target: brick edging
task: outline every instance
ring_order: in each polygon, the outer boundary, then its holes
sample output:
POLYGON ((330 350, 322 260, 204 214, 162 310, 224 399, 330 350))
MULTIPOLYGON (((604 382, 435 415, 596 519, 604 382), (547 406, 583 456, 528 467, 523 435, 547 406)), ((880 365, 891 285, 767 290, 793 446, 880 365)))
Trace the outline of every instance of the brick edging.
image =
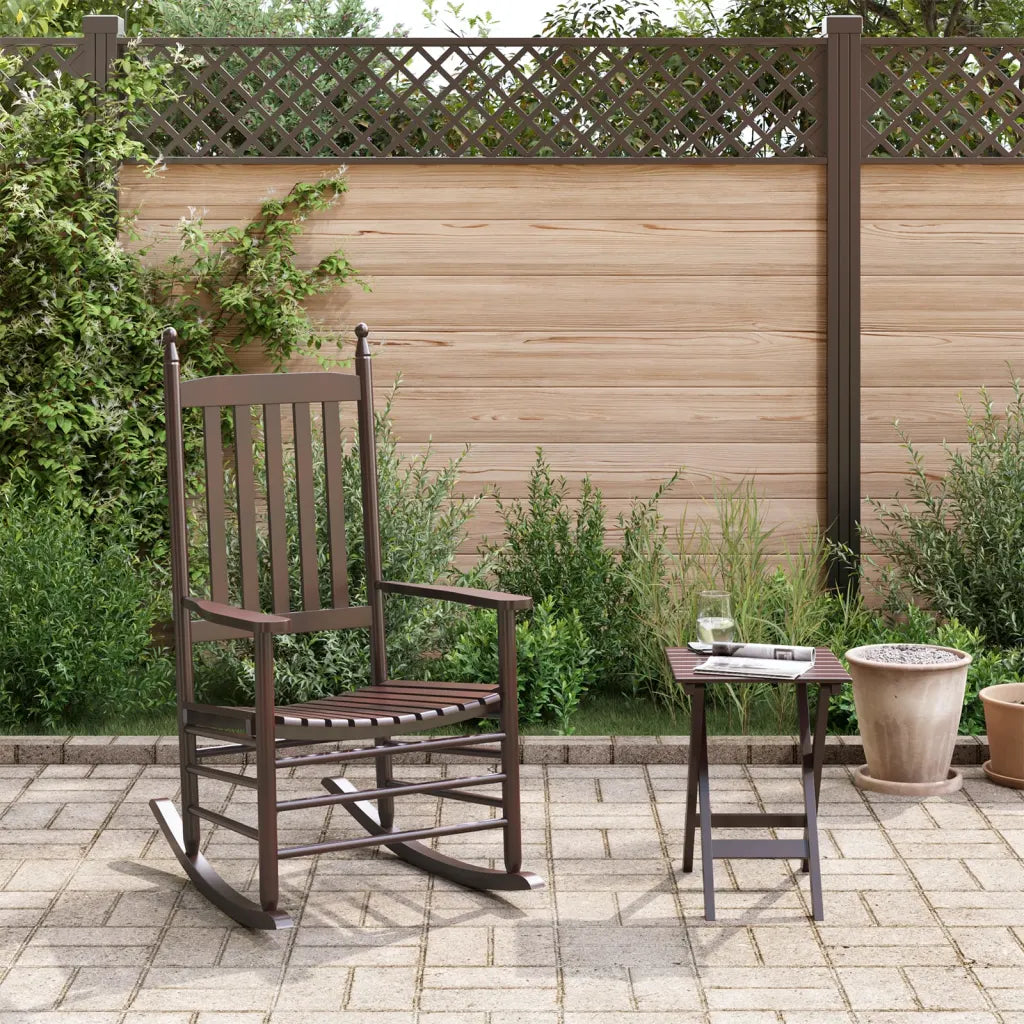
MULTIPOLYGON (((178 739, 172 736, 0 736, 0 764, 150 764, 173 765, 178 763, 178 739)), ((687 736, 526 736, 521 740, 521 759, 524 764, 687 764, 690 741, 687 736)), ((709 736, 709 754, 712 764, 798 764, 798 746, 796 736, 709 736)), ((860 736, 828 736, 824 763, 853 765, 865 762, 860 736)), ((989 758, 987 737, 960 736, 957 740, 952 761, 956 765, 979 765, 989 758)), ((457 753, 406 755, 421 762, 444 763, 460 760, 457 753)), ((337 743, 322 749, 337 749, 337 743)))

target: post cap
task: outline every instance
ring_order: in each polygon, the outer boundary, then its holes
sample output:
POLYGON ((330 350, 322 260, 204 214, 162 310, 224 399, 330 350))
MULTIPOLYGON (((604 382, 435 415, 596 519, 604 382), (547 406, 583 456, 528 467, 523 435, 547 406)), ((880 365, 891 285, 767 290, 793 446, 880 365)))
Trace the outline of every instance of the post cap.
POLYGON ((358 323, 354 330, 357 340, 356 351, 358 356, 369 356, 369 349, 367 340, 369 332, 368 326, 364 323, 358 323))
POLYGON ((824 18, 822 24, 822 35, 834 35, 843 33, 862 34, 863 28, 863 18, 856 15, 829 15, 824 18))
POLYGON ((115 15, 107 15, 91 14, 83 17, 83 34, 114 34, 120 36, 124 35, 124 19, 115 15))
POLYGON ((161 334, 161 343, 164 349, 166 357, 172 362, 178 362, 178 354, 176 344, 178 336, 176 330, 172 327, 166 327, 161 334))

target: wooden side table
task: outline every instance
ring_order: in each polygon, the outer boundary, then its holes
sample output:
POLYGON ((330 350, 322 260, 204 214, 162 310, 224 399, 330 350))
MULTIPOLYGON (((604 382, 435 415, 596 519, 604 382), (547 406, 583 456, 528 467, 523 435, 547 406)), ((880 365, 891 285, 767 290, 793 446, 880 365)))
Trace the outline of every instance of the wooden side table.
POLYGON ((761 681, 693 672, 696 665, 706 659, 686 648, 667 648, 666 653, 673 676, 692 699, 692 709, 684 836, 683 872, 692 872, 696 829, 700 826, 705 920, 715 920, 713 859, 736 858, 764 858, 801 859, 804 873, 809 871, 813 918, 818 922, 824 919, 817 827, 817 814, 829 699, 850 678, 829 649, 817 648, 815 665, 801 679, 772 681, 775 686, 796 685, 797 693, 804 813, 712 813, 710 803, 706 716, 706 687, 723 683, 740 684, 761 681), (801 828, 804 834, 802 839, 712 839, 712 828, 801 828), (808 686, 818 685, 819 695, 813 737, 810 726, 808 686))

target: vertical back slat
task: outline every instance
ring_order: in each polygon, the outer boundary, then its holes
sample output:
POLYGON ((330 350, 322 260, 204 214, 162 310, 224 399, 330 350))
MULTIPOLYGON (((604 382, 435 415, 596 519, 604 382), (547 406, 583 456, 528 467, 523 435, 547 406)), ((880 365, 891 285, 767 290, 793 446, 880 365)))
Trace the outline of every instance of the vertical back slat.
POLYGON ((348 606, 347 557, 344 522, 344 503, 342 477, 342 453, 339 402, 323 403, 324 451, 328 534, 331 569, 332 603, 334 607, 348 606))
POLYGON ((211 599, 225 604, 229 599, 225 532, 226 508, 224 486, 223 444, 221 430, 221 407, 203 407, 203 416, 208 532, 208 543, 211 599))
POLYGON ((295 403, 293 409, 298 512, 302 602, 305 610, 320 608, 315 520, 314 511, 315 499, 313 481, 312 439, 309 403, 295 403))
POLYGON ((266 458, 267 492, 273 609, 276 614, 290 611, 286 521, 284 487, 282 431, 281 424, 281 408, 279 404, 264 405, 264 431, 266 458))
POLYGON ((239 543, 240 549, 242 604, 246 608, 258 611, 259 605, 255 475, 254 471, 251 415, 249 406, 234 406, 236 479, 237 483, 239 543))

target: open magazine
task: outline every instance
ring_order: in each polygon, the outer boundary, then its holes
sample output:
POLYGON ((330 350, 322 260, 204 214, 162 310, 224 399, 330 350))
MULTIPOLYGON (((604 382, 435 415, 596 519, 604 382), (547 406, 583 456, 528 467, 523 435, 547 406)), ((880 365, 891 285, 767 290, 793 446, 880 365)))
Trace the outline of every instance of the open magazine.
POLYGON ((791 680, 799 678, 814 666, 816 648, 790 645, 751 644, 718 642, 711 645, 710 658, 694 667, 695 673, 753 678, 791 680))

